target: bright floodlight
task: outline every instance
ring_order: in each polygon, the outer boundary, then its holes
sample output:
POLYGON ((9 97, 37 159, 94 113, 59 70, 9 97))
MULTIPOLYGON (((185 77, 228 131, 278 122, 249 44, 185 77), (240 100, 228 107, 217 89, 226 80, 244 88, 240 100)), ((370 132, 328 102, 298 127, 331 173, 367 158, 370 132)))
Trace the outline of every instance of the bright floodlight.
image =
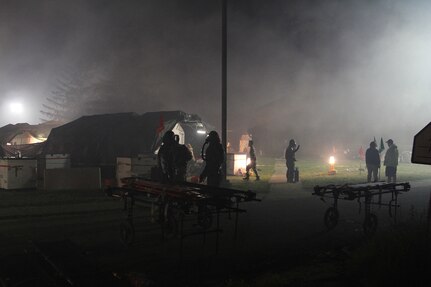
POLYGON ((204 130, 197 130, 197 133, 200 134, 206 134, 206 131, 204 130))
POLYGON ((23 108, 22 104, 18 102, 15 102, 10 104, 10 111, 14 114, 22 114, 23 112, 23 108))

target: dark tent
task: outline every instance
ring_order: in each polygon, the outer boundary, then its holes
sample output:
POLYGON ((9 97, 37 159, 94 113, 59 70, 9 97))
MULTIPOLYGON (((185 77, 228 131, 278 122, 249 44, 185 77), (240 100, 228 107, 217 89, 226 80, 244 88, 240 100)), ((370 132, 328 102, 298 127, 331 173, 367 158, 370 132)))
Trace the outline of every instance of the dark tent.
POLYGON ((191 115, 180 111, 170 111, 168 112, 152 112, 139 115, 135 113, 122 113, 85 116, 52 130, 43 148, 43 154, 70 154, 72 167, 92 167, 97 166, 102 168, 102 177, 112 177, 117 157, 136 157, 141 154, 154 153, 160 145, 162 135, 167 131, 173 129, 177 122, 182 126, 188 143, 201 146, 206 137, 197 133, 199 127, 209 127, 202 123, 201 119, 195 115, 191 115))

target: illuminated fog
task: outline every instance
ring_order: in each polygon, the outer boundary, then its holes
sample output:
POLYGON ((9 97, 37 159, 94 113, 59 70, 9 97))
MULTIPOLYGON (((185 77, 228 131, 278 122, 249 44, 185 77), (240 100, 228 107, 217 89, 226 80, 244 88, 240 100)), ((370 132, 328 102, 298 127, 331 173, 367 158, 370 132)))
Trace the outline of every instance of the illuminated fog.
MULTIPOLYGON (((334 145, 353 146, 366 145, 374 137, 393 138, 395 142, 407 147, 417 131, 430 121, 431 60, 430 56, 431 6, 427 1, 286 1, 230 0, 228 16, 228 123, 230 141, 236 142, 239 135, 253 130, 256 144, 263 152, 276 153, 286 139, 294 138, 308 149, 334 145), (267 146, 268 139, 278 143, 267 146)), ((77 114, 132 111, 140 113, 159 110, 179 110, 200 115, 205 120, 220 128, 221 62, 220 2, 214 1, 185 0, 160 1, 2 1, 0 13, 0 101, 1 108, 0 125, 21 122, 39 123, 42 117, 40 110, 64 73, 84 74, 89 87, 101 79, 109 84, 109 89, 88 92, 84 98, 95 98, 100 103, 94 108, 85 103, 77 114), (13 113, 9 104, 21 101, 23 114, 13 113)))

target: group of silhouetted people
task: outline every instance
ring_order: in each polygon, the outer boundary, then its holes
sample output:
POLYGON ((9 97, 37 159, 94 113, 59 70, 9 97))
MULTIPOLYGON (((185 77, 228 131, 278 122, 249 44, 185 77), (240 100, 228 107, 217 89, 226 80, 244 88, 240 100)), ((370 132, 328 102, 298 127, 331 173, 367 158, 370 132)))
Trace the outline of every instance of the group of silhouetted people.
MULTIPOLYGON (((162 182, 185 182, 187 173, 187 164, 193 158, 192 153, 188 147, 179 143, 179 136, 174 134, 172 131, 167 131, 162 138, 162 144, 158 153, 158 166, 161 172, 162 182)), ((221 143, 220 137, 216 131, 211 131, 208 135, 202 147, 201 154, 202 159, 205 163, 205 166, 199 177, 200 184, 206 180, 208 185, 215 186, 219 186, 222 178, 222 166, 225 161, 225 152, 221 143)), ((377 145, 374 140, 370 145, 365 154, 365 158, 367 170, 367 182, 377 182, 379 179, 378 172, 381 166, 381 162, 380 153, 377 149, 377 145)), ((388 183, 396 181, 399 151, 391 138, 387 142, 388 148, 384 157, 385 174, 388 183)), ((287 170, 286 177, 288 183, 298 182, 299 174, 298 170, 295 166, 296 159, 295 155, 300 146, 296 144, 295 140, 291 139, 288 146, 285 151, 285 157, 287 170)), ((246 172, 244 180, 249 180, 251 170, 255 174, 256 180, 260 180, 257 168, 257 162, 256 153, 252 139, 248 143, 250 163, 246 167, 246 172)))
POLYGON ((179 143, 179 136, 174 134, 175 133, 171 131, 167 131, 164 135, 162 139, 162 144, 159 150, 158 155, 158 166, 161 172, 161 177, 162 182, 182 182, 186 181, 187 168, 187 164, 192 158, 192 154, 188 147, 184 145, 179 143))
MULTIPOLYGON (((385 154, 384 158, 385 174, 388 183, 396 183, 396 178, 397 173, 398 159, 399 155, 397 146, 396 146, 391 138, 386 142, 388 146, 388 149, 385 154)), ((365 159, 368 173, 367 174, 367 182, 372 182, 370 181, 376 182, 379 180, 378 175, 378 171, 381 166, 381 162, 380 153, 377 149, 377 145, 375 141, 372 141, 368 149, 366 150, 365 159)))
MULTIPOLYGON (((167 131, 162 138, 162 143, 158 153, 158 167, 160 171, 162 182, 173 183, 186 181, 187 164, 192 158, 192 154, 188 147, 179 143, 179 137, 171 131, 167 131)), ((201 153, 201 157, 205 164, 204 168, 199 177, 199 183, 206 181, 209 186, 220 186, 222 178, 222 167, 225 161, 225 152, 218 134, 216 131, 211 131, 208 135, 202 147, 201 153)), ((256 153, 253 145, 253 141, 249 141, 249 154, 250 162, 246 168, 246 174, 243 180, 248 180, 250 176, 250 169, 254 172, 257 181, 260 179, 256 166, 256 153)))
MULTIPOLYGON (((158 152, 158 166, 161 176, 161 181, 167 183, 185 182, 187 173, 187 164, 193 157, 192 153, 188 147, 179 143, 179 136, 174 134, 172 131, 167 131, 162 138, 162 143, 158 152)), ((201 156, 205 163, 205 166, 199 178, 199 182, 203 182, 206 180, 208 185, 219 186, 221 181, 221 169, 225 159, 225 154, 218 133, 211 130, 202 148, 201 156)))
MULTIPOLYGON (((161 181, 166 183, 185 182, 187 173, 187 164, 193 157, 192 153, 188 147, 179 143, 179 136, 174 134, 172 131, 167 131, 162 138, 162 143, 158 152, 158 166, 161 176, 161 181)), ((208 185, 215 186, 220 186, 222 178, 222 167, 225 161, 225 152, 218 134, 216 131, 211 131, 208 135, 202 147, 201 153, 201 157, 205 164, 204 168, 199 177, 199 183, 206 181, 208 185)), ((287 168, 286 176, 288 182, 298 182, 298 171, 295 167, 295 154, 299 148, 293 139, 290 141, 285 153, 286 164, 287 168)), ((250 161, 247 165, 244 180, 249 180, 250 176, 250 171, 253 171, 257 181, 261 179, 257 169, 257 160, 255 148, 252 139, 248 144, 249 149, 248 154, 250 161)))

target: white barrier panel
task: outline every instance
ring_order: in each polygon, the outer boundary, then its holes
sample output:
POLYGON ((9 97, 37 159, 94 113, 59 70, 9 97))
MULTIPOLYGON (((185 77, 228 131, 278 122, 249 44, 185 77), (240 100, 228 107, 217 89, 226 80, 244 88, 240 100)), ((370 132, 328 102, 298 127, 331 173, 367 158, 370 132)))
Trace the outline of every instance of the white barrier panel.
POLYGON ((150 178, 151 176, 151 169, 156 166, 157 166, 157 155, 142 155, 140 156, 132 159, 131 164, 132 162, 131 169, 132 175, 146 178, 150 178))
POLYGON ((0 162, 0 189, 32 189, 37 187, 37 174, 36 170, 37 164, 37 160, 33 159, 2 159, 0 162))
POLYGON ((71 167, 70 162, 70 155, 68 154, 47 154, 45 157, 46 169, 66 168, 70 168, 71 167))

